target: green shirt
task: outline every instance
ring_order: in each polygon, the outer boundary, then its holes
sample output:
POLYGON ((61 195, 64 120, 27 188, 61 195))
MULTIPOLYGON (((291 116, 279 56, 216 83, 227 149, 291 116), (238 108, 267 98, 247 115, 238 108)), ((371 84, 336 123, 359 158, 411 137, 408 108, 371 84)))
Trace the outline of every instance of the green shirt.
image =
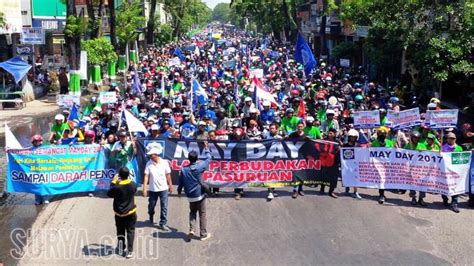
POLYGON ((322 139, 321 133, 319 127, 313 126, 309 128, 307 127, 304 128, 304 131, 309 138, 314 139, 322 139))
POLYGON ((297 123, 299 122, 299 118, 295 116, 291 117, 293 118, 284 117, 281 122, 281 128, 282 128, 284 132, 288 133, 291 132, 296 131, 297 127, 297 123))
POLYGON ((371 147, 382 147, 393 148, 394 146, 394 142, 392 140, 386 139, 385 140, 385 146, 382 145, 378 139, 377 139, 372 142, 371 147))
POLYGON ((433 143, 433 147, 430 149, 428 145, 429 144, 425 144, 427 148, 428 151, 432 151, 439 152, 440 150, 440 145, 436 143, 433 143))
POLYGON ((51 132, 54 133, 55 133, 54 140, 60 140, 65 129, 70 129, 69 125, 67 123, 63 123, 60 125, 54 123, 51 128, 51 132))
POLYGON ((418 142, 418 143, 415 148, 411 143, 406 144, 403 148, 405 149, 412 150, 424 151, 428 150, 428 149, 424 143, 418 142))

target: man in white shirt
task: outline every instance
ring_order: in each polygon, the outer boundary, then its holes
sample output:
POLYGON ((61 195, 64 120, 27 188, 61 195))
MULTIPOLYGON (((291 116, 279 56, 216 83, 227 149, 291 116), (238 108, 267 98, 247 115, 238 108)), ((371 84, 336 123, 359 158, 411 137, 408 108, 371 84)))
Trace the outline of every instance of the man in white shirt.
POLYGON ((150 159, 146 165, 144 173, 143 193, 145 197, 149 196, 148 212, 151 224, 154 224, 154 218, 155 208, 158 198, 160 199, 160 220, 158 228, 164 231, 170 231, 169 227, 166 225, 167 221, 168 193, 173 193, 173 186, 171 178, 171 170, 169 164, 169 162, 161 158, 160 155, 163 150, 160 144, 152 147, 147 153, 150 157, 150 159))

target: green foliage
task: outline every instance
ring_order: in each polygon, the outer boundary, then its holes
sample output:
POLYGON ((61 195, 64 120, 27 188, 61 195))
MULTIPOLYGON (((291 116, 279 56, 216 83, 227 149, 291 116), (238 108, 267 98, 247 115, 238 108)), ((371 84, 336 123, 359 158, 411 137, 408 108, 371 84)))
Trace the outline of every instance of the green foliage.
POLYGON ((82 34, 84 29, 84 25, 82 19, 78 17, 72 15, 67 17, 66 21, 66 25, 64 29, 64 33, 66 37, 74 38, 75 37, 80 37, 82 34))
POLYGON ((88 40, 84 41, 81 41, 81 47, 87 52, 88 58, 88 62, 92 65, 98 65, 105 66, 109 62, 117 60, 117 56, 111 43, 107 39, 103 38, 99 38, 97 39, 88 40))
POLYGON ((230 18, 230 9, 229 4, 225 3, 220 3, 216 5, 212 12, 212 20, 215 21, 219 21, 223 23, 225 23, 229 22, 230 18))
POLYGON ((137 39, 139 32, 138 34, 137 30, 145 27, 145 18, 142 14, 142 8, 138 0, 135 0, 131 2, 127 1, 123 1, 119 8, 117 9, 116 18, 116 35, 118 42, 119 46, 123 49, 125 48, 126 44, 137 39))
MULTIPOLYGON (((389 60, 391 55, 384 52, 385 48, 395 49, 400 54, 402 50, 406 51, 407 59, 419 70, 427 74, 426 78, 430 78, 440 81, 445 81, 451 77, 460 74, 466 77, 473 74, 474 64, 470 58, 474 41, 474 4, 471 0, 457 1, 436 1, 412 0, 408 1, 396 0, 343 0, 339 8, 341 17, 353 21, 355 25, 369 26, 369 37, 366 42, 371 49, 372 58, 376 55, 381 56, 374 61, 384 62, 389 60), (393 46, 381 45, 381 42, 397 44, 393 46)), ((379 64, 379 68, 388 66, 379 64)))
POLYGON ((163 0, 165 7, 165 11, 172 15, 172 26, 175 36, 179 36, 184 33, 190 30, 191 27, 201 27, 209 22, 211 18, 212 12, 210 8, 206 4, 200 0, 163 0))
POLYGON ((351 42, 342 42, 334 47, 332 51, 332 56, 336 59, 344 58, 351 59, 352 59, 355 54, 356 54, 356 50, 357 48, 355 44, 351 42))
POLYGON ((4 27, 6 23, 4 16, 4 13, 2 12, 0 12, 0 27, 4 27))
POLYGON ((173 38, 173 29, 170 25, 166 24, 164 24, 159 26, 159 33, 157 33, 155 42, 156 41, 158 45, 163 45, 172 42, 173 38))

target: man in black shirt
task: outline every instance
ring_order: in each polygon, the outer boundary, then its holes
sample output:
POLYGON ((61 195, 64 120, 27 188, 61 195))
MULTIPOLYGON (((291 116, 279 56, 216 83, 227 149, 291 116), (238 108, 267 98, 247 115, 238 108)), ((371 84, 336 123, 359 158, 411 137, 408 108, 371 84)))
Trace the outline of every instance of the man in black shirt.
POLYGON ((115 220, 118 238, 117 251, 119 255, 123 255, 126 250, 126 258, 133 258, 133 249, 135 225, 137 219, 135 202, 134 200, 134 196, 137 190, 137 184, 129 179, 129 171, 127 167, 121 167, 118 173, 113 179, 107 194, 110 197, 114 198, 113 207, 115 214, 115 220), (125 245, 125 235, 126 234, 127 241, 125 245))
MULTIPOLYGON (((287 138, 289 140, 294 140, 292 141, 300 140, 304 140, 309 139, 304 131, 305 126, 304 122, 301 122, 301 121, 297 123, 297 130, 291 133, 287 138)), ((304 196, 303 187, 303 181, 301 181, 301 184, 297 186, 294 186, 294 188, 292 198, 295 199, 299 196, 298 195, 304 196)))

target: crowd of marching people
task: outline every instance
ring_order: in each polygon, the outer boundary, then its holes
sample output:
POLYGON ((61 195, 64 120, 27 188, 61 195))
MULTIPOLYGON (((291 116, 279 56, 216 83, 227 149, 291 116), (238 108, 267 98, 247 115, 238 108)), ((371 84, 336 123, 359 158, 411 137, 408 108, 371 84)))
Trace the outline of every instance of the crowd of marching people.
MULTIPOLYGON (((110 83, 109 92, 116 92, 118 100, 116 104, 101 104, 97 97, 93 96, 80 109, 79 121, 71 127, 69 109, 55 116, 49 137, 45 142, 60 145, 73 145, 97 143, 104 145, 117 170, 126 165, 136 151, 134 139, 129 133, 121 118, 121 110, 127 110, 140 120, 147 129, 146 136, 154 138, 196 139, 206 141, 225 140, 304 139, 320 139, 336 142, 342 147, 390 147, 424 151, 450 152, 472 150, 473 132, 471 125, 466 123, 457 128, 434 130, 425 124, 408 129, 394 130, 385 126, 387 111, 419 107, 421 111, 442 109, 440 100, 433 98, 422 104, 413 91, 403 89, 398 83, 390 87, 370 81, 363 67, 342 68, 320 60, 311 73, 307 74, 304 65, 295 61, 293 45, 285 45, 267 38, 255 38, 241 31, 222 32, 222 40, 212 40, 205 34, 162 47, 149 48, 139 55, 138 62, 132 62, 125 73, 123 83, 110 83), (365 110, 379 110, 381 127, 374 129, 354 129, 352 113, 365 110), (257 97, 255 91, 257 87, 266 92, 257 97)), ((412 205, 426 206, 424 192, 409 191, 412 205)), ((443 195, 443 203, 455 212, 459 212, 457 195, 451 201, 443 195)), ((293 199, 304 195, 303 186, 296 186, 292 195, 293 199)), ((355 188, 345 188, 347 193, 358 199, 362 198, 355 188)), ((383 204, 386 200, 386 192, 380 189, 378 203, 383 204)), ((32 138, 33 146, 41 145, 43 138, 37 135, 32 138)), ((167 182, 156 187, 172 191, 169 176, 167 182)), ((277 196, 275 189, 269 188, 268 201, 277 196)), ((243 196, 243 189, 235 189, 235 200, 243 196)), ((330 187, 328 195, 336 199, 335 187, 330 187)), ((161 194, 150 193, 155 205, 161 194)), ((170 175, 166 168, 158 171, 162 176, 170 175)), ((211 194, 218 195, 220 189, 214 188, 211 194)), ((325 186, 320 186, 320 193, 325 194, 325 186)), ((156 164, 146 166, 153 172, 156 164)), ((159 223, 165 226, 166 220, 159 223)), ((138 136, 146 135, 142 131, 138 136)), ((400 190, 395 193, 407 193, 400 190)))

